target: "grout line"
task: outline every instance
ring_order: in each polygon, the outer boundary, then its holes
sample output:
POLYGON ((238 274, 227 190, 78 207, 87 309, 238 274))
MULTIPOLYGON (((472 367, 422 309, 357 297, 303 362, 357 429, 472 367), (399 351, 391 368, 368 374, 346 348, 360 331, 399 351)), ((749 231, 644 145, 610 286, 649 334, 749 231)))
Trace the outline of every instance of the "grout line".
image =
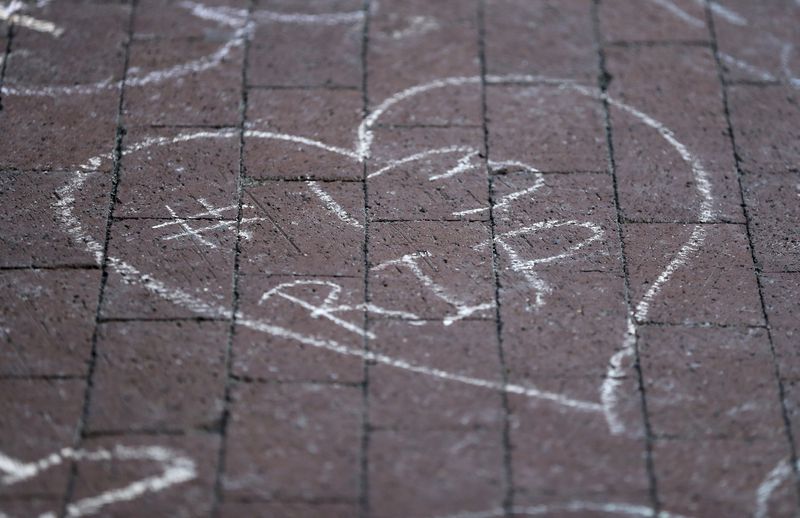
MULTIPOLYGON (((366 359, 362 362, 363 370, 361 439, 359 451, 360 458, 359 495, 359 518, 369 518, 371 513, 370 504, 369 453, 371 435, 370 412, 370 363, 366 359)), ((369 274, 370 270, 369 253, 369 240, 370 224, 368 194, 368 157, 364 157, 362 164, 362 184, 364 203, 364 238, 363 243, 364 277, 363 349, 366 355, 370 352, 369 333, 370 315, 366 308, 370 305, 369 274)), ((369 112, 368 73, 368 58, 371 0, 362 0, 363 21, 361 49, 361 59, 362 75, 361 79, 362 109, 363 120, 367 119, 369 112)))
MULTIPOLYGON (((658 485, 655 470, 653 454, 654 437, 648 411, 646 393, 640 356, 638 326, 634 318, 634 308, 632 303, 629 270, 622 231, 623 219, 619 195, 619 188, 613 142, 613 137, 609 104, 607 99, 604 95, 601 100, 603 108, 609 168, 612 178, 616 216, 617 237, 619 241, 624 277, 624 297, 630 323, 634 332, 633 338, 634 366, 636 372, 641 405, 642 418, 645 431, 645 465, 649 481, 649 489, 651 504, 654 516, 660 515, 661 505, 658 493, 658 485)), ((594 38, 597 51, 599 72, 598 79, 598 86, 603 94, 607 93, 608 82, 611 77, 606 68, 606 59, 599 19, 600 0, 593 0, 591 12, 594 38)))
MULTIPOLYGON (((237 209, 234 251, 234 265, 231 282, 232 286, 232 297, 230 317, 230 322, 224 355, 225 373, 225 380, 223 392, 223 408, 219 424, 219 431, 220 435, 216 469, 214 475, 213 498, 211 517, 219 516, 221 504, 224 498, 223 485, 228 445, 227 436, 231 418, 232 390, 235 381, 233 377, 233 342, 235 337, 240 300, 241 231, 243 213, 245 180, 244 149, 248 99, 247 74, 251 44, 251 40, 246 31, 243 36, 244 40, 241 76, 240 109, 240 118, 238 127, 239 137, 239 165, 237 173, 237 209)), ((255 0, 248 0, 246 26, 250 26, 252 22, 252 14, 255 7, 255 0)))
POLYGON ((780 363, 776 351, 763 292, 763 282, 761 276, 760 267, 755 254, 750 212, 747 205, 743 180, 743 174, 731 117, 727 86, 724 80, 723 68, 720 58, 713 13, 710 2, 706 0, 705 13, 711 38, 713 55, 717 66, 717 74, 721 89, 722 103, 733 155, 735 166, 741 206, 745 217, 745 229, 748 241, 758 292, 762 315, 766 328, 769 346, 772 358, 774 375, 777 387, 786 437, 788 444, 791 462, 791 467, 795 480, 795 488, 798 508, 800 508, 800 475, 797 464, 798 460, 797 448, 792 428, 786 401, 786 393, 782 377, 780 373, 780 363))
MULTIPOLYGON (((107 283, 109 274, 108 261, 108 251, 120 177, 123 143, 125 132, 123 124, 123 109, 125 97, 125 87, 130 61, 130 50, 133 39, 133 29, 135 12, 138 4, 138 0, 132 0, 128 14, 127 35, 124 46, 123 74, 120 82, 115 135, 115 141, 107 215, 101 260, 101 276, 94 322, 94 328, 91 340, 91 348, 84 397, 80 419, 76 428, 75 449, 80 448, 87 426, 92 399, 92 394, 98 354, 98 340, 102 307, 105 299, 107 283)), ((77 460, 73 459, 70 463, 67 485, 59 514, 62 518, 68 516, 68 507, 73 498, 77 477, 77 460)))
POLYGON ((0 266, 0 272, 5 271, 23 271, 27 270, 36 271, 59 271, 82 270, 100 270, 102 266, 95 264, 75 264, 63 263, 65 264, 45 265, 34 265, 6 266, 0 266))
POLYGON ((492 271, 494 283, 495 321, 498 360, 500 365, 501 380, 504 390, 500 391, 500 401, 503 411, 503 423, 501 443, 503 454, 503 476, 505 488, 502 505, 505 516, 510 518, 514 513, 515 486, 514 481, 512 454, 513 450, 511 439, 511 412, 508 393, 505 389, 508 384, 508 373, 503 340, 503 328, 501 316, 500 285, 496 237, 494 183, 495 176, 488 174, 491 170, 489 163, 490 157, 488 120, 487 113, 487 86, 486 82, 487 68, 485 41, 485 0, 477 0, 477 31, 480 72, 480 95, 484 153, 483 160, 487 178, 489 202, 489 219, 492 260, 492 271))
POLYGON ((700 40, 611 40, 613 41, 608 41, 603 44, 604 47, 627 48, 656 47, 703 47, 708 48, 712 44, 708 41, 700 40))

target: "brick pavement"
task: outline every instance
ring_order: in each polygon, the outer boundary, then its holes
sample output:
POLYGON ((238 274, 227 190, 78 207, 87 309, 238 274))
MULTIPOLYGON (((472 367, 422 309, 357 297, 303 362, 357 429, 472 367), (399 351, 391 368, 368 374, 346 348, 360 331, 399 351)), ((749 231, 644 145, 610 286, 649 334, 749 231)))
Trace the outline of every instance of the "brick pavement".
POLYGON ((0 243, 0 516, 23 516, 518 517, 539 516, 784 517, 800 511, 797 441, 800 428, 800 209, 800 100, 799 5, 789 0, 402 0, 226 0, 173 2, 169 0, 44 0, 0 5, 0 243))

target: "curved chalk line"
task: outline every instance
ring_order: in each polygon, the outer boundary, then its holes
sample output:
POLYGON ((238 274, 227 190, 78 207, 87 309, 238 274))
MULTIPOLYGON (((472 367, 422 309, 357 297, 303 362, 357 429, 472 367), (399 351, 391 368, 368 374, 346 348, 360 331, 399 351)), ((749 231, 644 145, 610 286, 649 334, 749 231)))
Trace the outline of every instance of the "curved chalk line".
MULTIPOLYGON (((0 473, 4 473, 0 478, 0 484, 8 486, 36 477, 41 473, 61 464, 67 459, 81 462, 126 461, 153 461, 162 467, 162 473, 134 481, 122 487, 108 490, 100 494, 69 503, 66 508, 66 517, 78 517, 94 514, 112 503, 132 500, 148 492, 158 492, 172 486, 194 479, 197 474, 194 461, 187 457, 178 455, 172 450, 158 446, 133 447, 118 445, 111 449, 98 449, 92 450, 65 448, 37 461, 26 463, 0 453, 0 473)), ((56 518, 57 512, 45 512, 38 518, 56 518)), ((0 516, 7 516, 0 512, 0 516)))

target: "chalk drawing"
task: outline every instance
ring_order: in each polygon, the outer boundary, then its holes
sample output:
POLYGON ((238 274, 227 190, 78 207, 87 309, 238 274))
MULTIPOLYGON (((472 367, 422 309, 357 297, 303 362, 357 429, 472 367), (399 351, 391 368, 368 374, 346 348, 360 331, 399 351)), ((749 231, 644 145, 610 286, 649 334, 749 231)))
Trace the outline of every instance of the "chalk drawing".
MULTIPOLYGON (((59 192, 59 199, 52 204, 66 232, 96 258, 157 296, 205 317, 236 318, 241 325, 270 335, 283 337, 306 345, 456 383, 538 399, 574 411, 603 415, 612 434, 625 434, 626 427, 617 410, 621 381, 628 375, 626 363, 633 353, 638 323, 646 321, 652 304, 677 270, 686 267, 705 241, 707 231, 701 224, 694 227, 688 240, 679 248, 628 317, 627 328, 620 348, 609 360, 609 367, 600 388, 599 401, 584 400, 526 385, 473 377, 362 349, 360 339, 349 344, 300 332, 240 312, 233 316, 230 309, 204 299, 203 294, 166 284, 118 257, 104 257, 104 246, 87 232, 75 209, 76 197, 90 173, 112 157, 107 154, 89 158, 59 192)), ((522 276, 535 294, 535 308, 543 306, 552 288, 542 279, 537 267, 584 251, 605 236, 601 227, 587 220, 529 222, 494 238, 497 250, 509 258, 512 270, 522 276), (541 258, 526 258, 508 242, 516 236, 559 228, 578 230, 588 236, 561 253, 541 258)), ((111 450, 64 450, 30 466, 0 454, 0 471, 5 472, 4 485, 28 478, 68 458, 82 461, 145 459, 160 463, 165 469, 161 475, 70 504, 68 516, 92 515, 107 505, 162 490, 195 477, 194 462, 165 450, 117 447, 111 450)), ((327 25, 363 23, 363 12, 312 14, 256 10, 249 23, 244 10, 222 7, 211 7, 195 2, 180 3, 190 15, 232 29, 230 38, 209 55, 161 70, 130 72, 126 85, 143 88, 216 67, 252 36, 256 23, 318 24, 327 25)), ((419 325, 430 325, 413 313, 361 303, 341 304, 342 287, 333 281, 301 280, 268 288, 261 297, 261 305, 280 299, 304 308, 312 319, 322 318, 361 338, 380 340, 379 336, 364 330, 355 313, 367 311, 419 325), (323 304, 315 304, 294 290, 313 282, 330 290, 323 304)), ((689 166, 700 198, 698 217, 701 222, 713 221, 715 203, 708 174, 694 155, 669 129, 648 115, 594 88, 570 80, 520 74, 516 75, 490 75, 484 78, 488 84, 516 83, 557 86, 562 91, 602 100, 660 134, 689 166)), ((334 146, 308 137, 247 128, 244 137, 294 143, 343 156, 360 163, 372 158, 373 129, 382 115, 400 103, 431 91, 482 82, 479 76, 445 78, 408 88, 385 99, 357 126, 353 149, 334 146)), ((470 305, 452 293, 418 263, 428 252, 415 252, 375 266, 379 270, 392 265, 408 269, 423 286, 455 309, 441 324, 450 326, 473 314, 494 308, 493 302, 470 305)), ((475 148, 464 145, 417 151, 409 156, 381 164, 368 178, 393 173, 399 166, 450 153, 458 157, 454 167, 428 177, 430 182, 444 182, 480 169, 475 148)), ((172 219, 154 227, 179 230, 162 239, 193 239, 207 247, 217 246, 202 234, 232 225, 231 218, 199 227, 192 219, 220 217, 236 207, 210 207, 194 216, 180 217, 168 206, 172 219)), ((650 508, 627 503, 572 501, 513 509, 519 515, 592 512, 650 517, 650 508)), ((508 210, 521 200, 538 195, 546 181, 533 166, 510 159, 487 164, 493 169, 516 168, 531 173, 529 186, 499 198, 492 207, 467 207, 452 214, 456 216, 508 210)), ((85 95, 122 86, 111 78, 91 84, 43 86, 4 84, 3 95, 48 96, 85 95)), ((235 130, 187 132, 174 138, 149 138, 124 150, 123 156, 156 146, 166 146, 191 140, 239 138, 235 130)), ((66 29, 19 12, 27 7, 16 0, 0 10, 0 18, 22 27, 60 37, 66 29)), ((320 182, 309 181, 305 186, 331 215, 343 224, 363 229, 360 219, 348 213, 320 182)), ((785 462, 776 466, 763 482, 756 497, 758 509, 766 509, 774 490, 790 476, 791 467, 785 462)), ((436 29, 436 21, 412 18, 407 28, 391 34, 397 39, 436 29)), ((749 23, 743 16, 714 2, 709 5, 714 13, 728 23, 744 27, 749 23)), ((688 24, 698 26, 705 24, 668 0, 651 0, 688 24)), ((775 76, 733 56, 722 54, 720 58, 766 81, 775 76)), ((781 46, 781 72, 794 87, 798 82, 789 69, 791 42, 781 46)), ((463 518, 499 516, 500 509, 458 516, 463 518)), ((673 518, 681 516, 663 511, 659 516, 673 518)))
MULTIPOLYGON (((6 455, 0 451, 0 483, 5 487, 34 478, 40 474, 67 461, 85 462, 140 461, 147 461, 160 465, 161 473, 136 480, 122 487, 108 490, 97 495, 84 498, 67 504, 66 517, 77 517, 91 515, 114 503, 133 500, 145 494, 159 492, 171 487, 194 479, 197 475, 195 463, 188 457, 161 446, 131 446, 117 445, 110 449, 95 449, 91 450, 67 448, 62 449, 34 462, 24 462, 6 455)), ((38 518, 55 518, 58 514, 55 510, 40 514, 38 518)))
MULTIPOLYGON (((442 379, 540 399, 580 411, 606 414, 611 429, 621 433, 625 428, 622 423, 614 424, 618 369, 610 369, 600 402, 578 400, 564 395, 542 390, 529 385, 505 384, 497 380, 480 379, 428 367, 404 360, 363 350, 359 343, 348 345, 329 339, 311 336, 238 313, 239 323, 257 330, 295 340, 305 344, 442 379)), ((557 85, 566 91, 606 100, 613 106, 627 113, 659 133, 690 164, 701 201, 700 219, 711 218, 713 201, 707 174, 700 164, 667 128, 643 113, 593 88, 567 80, 528 75, 487 76, 488 83, 499 84, 507 82, 557 85)), ((355 150, 341 149, 306 137, 251 130, 246 131, 247 137, 278 140, 287 140, 322 149, 359 161, 369 158, 372 139, 372 128, 382 114, 398 103, 431 90, 479 82, 480 77, 453 77, 439 80, 409 88, 392 96, 382 103, 358 126, 355 150)), ((167 285, 118 258, 110 257, 106 260, 112 269, 125 272, 126 277, 136 280, 154 294, 206 316, 230 317, 230 309, 200 299, 200 295, 167 285)), ((102 246, 86 232, 74 212, 75 193, 86 178, 85 173, 78 173, 60 192, 60 198, 54 205, 66 231, 95 255, 98 262, 103 259, 102 246)), ((507 235, 499 235, 498 248, 512 256, 512 262, 535 286, 539 281, 533 274, 532 267, 558 258, 527 259, 513 256, 513 250, 505 240, 514 235, 513 231, 507 235)), ((151 139, 127 151, 134 152, 152 146, 161 146, 176 142, 208 138, 233 138, 236 134, 228 130, 216 132, 199 132, 180 135, 171 139, 151 139)), ((601 238, 601 229, 590 222, 565 221, 546 224, 579 226, 590 234, 586 240, 574 246, 576 252, 601 238)), ((316 306, 308 310, 350 329, 355 333, 364 332, 353 322, 346 322, 329 310, 320 312, 316 306)), ((700 245, 696 242, 688 242, 683 246, 688 250, 678 254, 679 261, 665 275, 662 286, 670 280, 671 272, 684 264, 691 250, 700 245)), ((322 199, 322 203, 339 219, 352 217, 322 199)), ((524 226, 514 232, 529 232, 545 228, 545 222, 524 226)), ((88 171, 106 156, 89 159, 80 169, 88 171)), ((627 338, 623 344, 623 351, 628 354, 630 346, 627 338)), ((659 294, 655 289, 650 300, 659 294)), ((299 304, 306 301, 292 301, 299 304)))

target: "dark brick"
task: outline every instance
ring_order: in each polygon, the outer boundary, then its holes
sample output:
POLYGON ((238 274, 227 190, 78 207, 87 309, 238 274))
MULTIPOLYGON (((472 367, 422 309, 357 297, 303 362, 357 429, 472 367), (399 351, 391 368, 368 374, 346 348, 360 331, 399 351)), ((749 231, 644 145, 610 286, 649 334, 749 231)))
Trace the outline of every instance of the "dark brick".
MULTIPOLYGON (((735 172, 734 157, 727 128, 719 82, 712 53, 705 47, 658 47, 649 47, 608 49, 608 69, 613 78, 608 91, 613 98, 641 111, 671 132, 676 140, 686 147, 691 156, 696 159, 708 175, 714 220, 743 221, 735 172)), ((701 204, 704 200, 690 163, 658 131, 622 109, 612 106, 611 117, 616 166, 620 192, 620 205, 626 218, 640 221, 673 222, 701 220, 701 204)))
POLYGON ((598 11, 601 30, 605 40, 615 42, 646 42, 707 41, 709 37, 704 6, 703 4, 692 0, 670 0, 666 2, 649 1, 641 2, 632 2, 628 0, 602 0, 598 11), (685 13, 679 16, 678 11, 685 13))
POLYGON ((246 497, 252 498, 289 500, 356 499, 358 494, 360 433, 362 420, 362 388, 331 385, 268 384, 254 383, 237 386, 233 394, 232 418, 228 431, 224 486, 226 499, 246 497))
POLYGON ((122 217, 172 218, 176 215, 186 218, 223 219, 237 219, 237 190, 236 183, 239 166, 239 138, 236 132, 221 132, 219 137, 188 139, 193 135, 199 135, 198 130, 152 129, 135 129, 128 132, 121 170, 114 216, 122 217), (151 145, 139 150, 138 145, 152 139, 172 139, 187 139, 173 143, 151 145))
MULTIPOLYGON (((32 463, 58 452, 63 448, 72 446, 82 409, 85 385, 83 380, 32 381, 28 380, 0 380, 0 411, 4 417, 0 422, 0 434, 3 438, 2 444, 3 454, 25 463, 32 463)), ((70 464, 61 463, 43 471, 38 475, 11 485, 4 484, 0 489, 2 496, 21 495, 61 495, 66 487, 70 464)))
MULTIPOLYGON (((770 473, 789 453, 786 444, 773 441, 656 441, 654 449, 655 476, 659 482, 659 492, 662 508, 671 513, 689 516, 710 516, 751 517, 756 507, 757 492, 770 473)), ((787 479, 777 487, 768 502, 767 516, 792 516, 796 507, 796 494, 792 483, 787 479)))
POLYGON ((278 177, 285 178, 362 179, 363 167, 354 158, 320 148, 282 139, 264 138, 258 132, 280 133, 312 139, 326 145, 351 150, 355 145, 357 127, 361 120, 362 100, 360 92, 353 90, 289 89, 253 90, 248 95, 248 127, 253 130, 245 136, 244 158, 248 176, 253 178, 278 177))
POLYGON ((15 375, 84 375, 89 357, 100 281, 100 270, 58 271, 36 270, 25 271, 14 270, 0 272, 0 301, 0 327, 3 346, 0 350, 0 373, 15 375))
POLYGON ((363 269, 364 204, 362 184, 353 182, 322 182, 316 183, 271 181, 261 185, 247 186, 242 201, 249 206, 248 217, 259 218, 249 223, 247 229, 253 238, 241 241, 241 270, 246 273, 290 274, 303 275, 358 275, 363 269), (329 207, 329 201, 320 197, 318 191, 328 196, 347 214, 345 222, 329 207))
MULTIPOLYGON (((211 434, 187 434, 178 437, 156 436, 113 437, 93 439, 84 442, 84 449, 89 452, 104 450, 112 452, 119 448, 142 450, 155 447, 169 450, 172 455, 190 459, 194 464, 195 478, 157 491, 150 491, 132 500, 115 502, 98 510, 102 516, 131 518, 145 515, 184 518, 210 515, 214 492, 215 470, 218 457, 219 437, 211 434)), ((160 475, 164 468, 151 461, 124 460, 115 459, 103 462, 78 462, 73 502, 86 498, 91 498, 142 479, 160 475)))
POLYGON ((634 437, 610 435, 602 413, 585 413, 551 405, 543 406, 539 400, 512 396, 510 402, 512 414, 511 441, 513 447, 512 466, 516 488, 516 503, 521 506, 562 503, 573 500, 604 501, 622 501, 642 505, 648 502, 648 481, 646 471, 644 439, 634 433, 634 437))
MULTIPOLYGON (((459 315, 456 303, 466 309, 493 303, 494 294, 491 264, 491 249, 487 245, 476 250, 474 246, 490 239, 490 230, 485 222, 419 222, 374 223, 370 226, 372 233, 369 243, 370 275, 370 300, 382 308, 409 312, 425 318, 455 318, 459 315), (408 265, 386 262, 399 260, 411 254, 422 254, 415 261, 425 280, 419 279, 408 265), (425 286, 431 280, 431 286, 425 286)), ((471 310, 469 317, 485 317, 494 314, 490 307, 471 310)))
MULTIPOLYGON (((480 73, 478 54, 478 35, 474 5, 469 2, 460 2, 446 6, 435 2, 414 1, 383 5, 373 13, 370 20, 369 49, 367 57, 370 101, 374 107, 390 96, 407 88, 449 77, 477 77, 480 73)), ((467 85, 434 89, 416 96, 393 107, 379 121, 396 124, 477 125, 481 123, 479 92, 480 86, 477 81, 467 85)))
MULTIPOLYGON (((686 254, 686 262, 676 269, 651 302, 647 314, 638 316, 650 321, 684 324, 691 323, 707 323, 745 325, 763 325, 757 285, 744 227, 740 225, 705 225, 705 238, 696 250, 686 254)), ((629 224, 624 226, 624 238, 631 280, 632 300, 638 306, 650 287, 691 239, 697 225, 651 224, 629 224)))
POLYGON ((800 381, 800 349, 796 346, 800 340, 800 287, 800 273, 771 273, 762 275, 761 280, 765 305, 771 328, 774 345, 780 371, 782 377, 800 381))
MULTIPOLYGON (((423 430, 485 427, 499 429, 504 417, 499 391, 463 384, 380 364, 370 368, 369 382, 370 424, 380 428, 423 430)), ((407 322, 400 320, 372 320, 369 329, 377 336, 369 342, 371 351, 430 369, 439 369, 453 374, 496 382, 501 381, 501 370, 497 345, 496 324, 492 321, 462 321, 446 327, 437 321, 427 321, 422 325, 413 327, 407 322)))
MULTIPOLYGON (((131 6, 120 3, 69 1, 53 3, 20 12, 22 14, 53 23, 64 32, 57 37, 48 32, 19 28, 15 31, 12 48, 7 64, 4 87, 37 89, 96 85, 112 85, 122 79, 125 54, 124 49, 131 6)), ((63 96, 62 91, 52 97, 63 96)), ((102 87, 98 90, 115 90, 102 87)))
MULTIPOLYGON (((73 177, 73 173, 3 172, 0 176, 0 202, 4 208, 0 221, 0 241, 3 251, 0 261, 0 266, 11 267, 79 265, 84 266, 96 265, 96 258, 83 243, 77 243, 67 231, 68 225, 59 214, 60 208, 55 205, 62 199, 58 193, 73 177)), ((85 232, 97 239, 104 237, 107 218, 108 194, 111 184, 110 175, 101 173, 88 173, 79 189, 74 192, 74 202, 71 206, 73 216, 77 218, 85 232)))
POLYGON ((741 330, 737 329, 643 327, 640 331, 640 350, 644 380, 652 429, 655 435, 688 439, 731 438, 742 439, 764 438, 781 439, 784 432, 777 382, 774 376, 772 357, 766 331, 762 329, 741 330))
POLYGON ((98 355, 93 384, 93 394, 88 428, 92 430, 145 430, 182 429, 213 425, 222 416, 224 384, 224 354, 229 326, 227 322, 153 322, 141 321, 106 323, 100 327, 97 349, 98 355))
POLYGON ((745 188, 745 198, 751 220, 751 230, 756 259, 760 268, 766 271, 800 271, 800 215, 797 204, 800 199, 800 176, 792 174, 761 175, 746 175, 743 180, 745 188))
POLYGON ((233 125, 239 122, 241 90, 242 46, 233 46, 216 66, 179 74, 170 78, 171 70, 180 70, 182 66, 193 70, 192 62, 202 63, 221 51, 225 41, 200 41, 192 39, 164 40, 135 40, 130 46, 130 67, 127 79, 124 100, 124 116, 127 124, 233 125))
POLYGON ((605 130, 603 121, 602 106, 596 99, 553 85, 536 85, 532 86, 495 86, 488 89, 487 100, 490 159, 494 162, 514 161, 523 162, 536 169, 547 172, 606 171, 608 167, 605 130))
POLYGON ((233 249, 235 229, 232 225, 223 226, 221 222, 198 221, 187 223, 196 232, 207 227, 214 227, 197 235, 185 235, 187 231, 174 221, 155 219, 117 220, 112 226, 109 255, 112 259, 101 314, 107 318, 177 318, 198 316, 198 312, 184 304, 175 304, 162 295, 175 294, 177 290, 199 301, 206 307, 200 316, 221 317, 231 306, 231 283, 234 259, 233 249), (142 282, 145 277, 148 281, 155 280, 162 285, 155 292, 142 282), (136 269, 137 275, 122 265, 136 269))
POLYGON ((0 169, 45 170, 69 170, 83 164, 90 158, 112 152, 115 146, 115 133, 119 91, 115 89, 108 89, 92 95, 78 95, 51 97, 4 95, 2 100, 3 110, 0 119, 0 132, 5 136, 0 141, 0 169))
POLYGON ((545 175, 540 179, 527 173, 513 173, 495 177, 493 186, 495 237, 497 241, 498 265, 506 285, 518 285, 520 267, 515 265, 508 246, 515 252, 519 261, 537 261, 534 270, 561 269, 580 272, 597 271, 621 273, 620 247, 617 232, 612 178, 605 174, 545 175), (540 184, 535 191, 522 195, 517 194, 540 184))
POLYGON ((741 167, 748 172, 779 172, 800 170, 800 131, 797 127, 800 123, 800 100, 796 90, 780 87, 735 86, 729 89, 731 119, 736 139, 737 150, 741 159, 741 167))
POLYGON ((428 515, 445 516, 457 513, 478 512, 501 507, 503 495, 502 435, 499 430, 480 431, 378 432, 371 435, 369 452, 370 508, 372 516, 383 518, 428 515))
MULTIPOLYGON (((791 2, 776 1, 753 2, 746 0, 726 0, 720 4, 727 12, 712 11, 720 54, 726 77, 730 80, 761 81, 788 80, 784 71, 783 56, 786 46, 796 42, 796 28, 800 18, 797 9, 791 2), (723 16, 729 12, 734 15, 723 16)), ((787 56, 789 70, 798 70, 798 54, 790 50, 787 56)))
MULTIPOLYGON (((227 25, 193 15, 191 5, 182 5, 169 0, 141 0, 137 5, 134 17, 134 36, 141 39, 152 38, 200 38, 210 41, 225 41, 233 37, 235 33, 235 28, 227 25)), ((212 0, 203 2, 203 6, 214 8, 230 9, 236 13, 246 13, 247 4, 246 0, 212 0)))
POLYGON ((372 219, 410 220, 419 219, 448 220, 457 219, 488 220, 488 210, 460 215, 461 211, 488 207, 488 182, 483 158, 479 154, 483 147, 483 137, 480 129, 448 128, 405 128, 401 129, 376 129, 373 154, 367 165, 369 212, 372 219), (391 167, 394 163, 415 155, 450 148, 447 153, 435 153, 391 167), (438 179, 432 177, 443 175, 462 165, 470 168, 452 176, 438 179))
POLYGON ((486 54, 488 73, 496 75, 515 74, 539 74, 553 77, 584 80, 594 82, 598 74, 597 53, 593 36, 591 13, 591 2, 587 0, 575 0, 568 2, 553 0, 490 0, 486 7, 486 54))
MULTIPOLYGON (((257 9, 254 18, 259 21, 253 39, 247 75, 250 85, 289 86, 312 86, 327 85, 361 87, 361 58, 362 20, 355 20, 351 23, 323 24, 275 23, 265 16, 260 17, 257 9), (295 37, 302 31, 303 38, 295 37)), ((332 3, 312 4, 267 0, 259 3, 259 7, 273 12, 311 14, 326 13, 355 12, 362 10, 362 2, 355 0, 343 0, 332 3)))
POLYGON ((595 272, 579 273, 559 268, 538 272, 540 278, 552 286, 552 293, 545 293, 543 307, 536 308, 537 289, 528 286, 523 278, 509 275, 502 276, 500 296, 504 348, 511 380, 518 381, 568 377, 593 376, 599 381, 606 373, 611 358, 622 346, 626 335, 627 312, 624 300, 624 281, 620 275, 595 272))
POLYGON ((276 326, 287 332, 298 333, 315 340, 328 340, 360 352, 363 346, 363 338, 359 333, 363 328, 364 311, 360 308, 364 300, 363 278, 271 276, 249 274, 240 276, 239 322, 234 337, 233 371, 236 375, 251 378, 280 381, 332 381, 356 383, 363 380, 362 359, 306 344, 294 339, 261 330, 266 326, 276 326), (330 316, 349 323, 352 327, 348 330, 322 316, 314 316, 310 310, 287 298, 295 299, 316 308, 323 308, 327 297, 340 288, 341 292, 331 306, 330 316), (333 311, 333 307, 342 305, 353 308, 346 311, 333 311), (266 299, 261 298, 272 290, 276 290, 266 299))

